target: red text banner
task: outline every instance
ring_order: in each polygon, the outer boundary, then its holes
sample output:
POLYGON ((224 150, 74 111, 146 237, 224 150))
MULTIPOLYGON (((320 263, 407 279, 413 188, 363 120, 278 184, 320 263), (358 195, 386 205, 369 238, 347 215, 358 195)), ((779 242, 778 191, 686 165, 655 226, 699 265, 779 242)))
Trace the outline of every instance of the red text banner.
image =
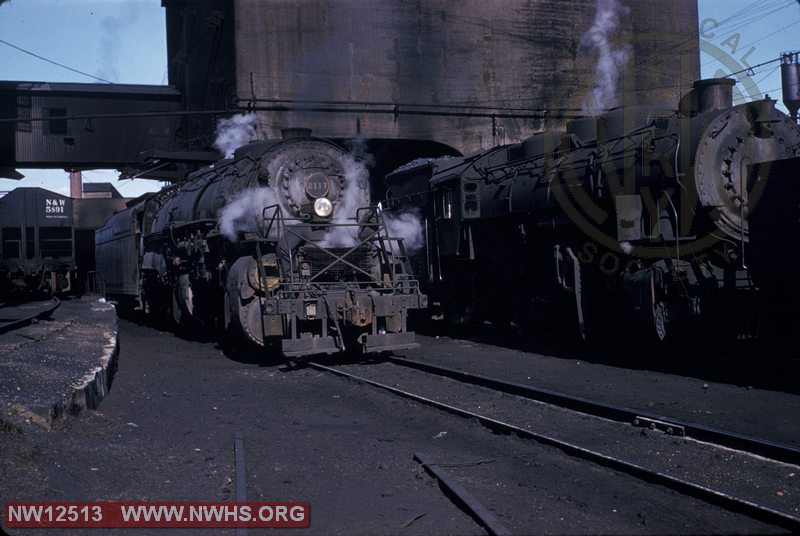
POLYGON ((98 527, 119 528, 233 528, 242 527, 265 528, 302 528, 310 526, 310 505, 306 502, 241 502, 237 503, 223 502, 8 502, 5 508, 4 523, 7 528, 94 528, 98 527))

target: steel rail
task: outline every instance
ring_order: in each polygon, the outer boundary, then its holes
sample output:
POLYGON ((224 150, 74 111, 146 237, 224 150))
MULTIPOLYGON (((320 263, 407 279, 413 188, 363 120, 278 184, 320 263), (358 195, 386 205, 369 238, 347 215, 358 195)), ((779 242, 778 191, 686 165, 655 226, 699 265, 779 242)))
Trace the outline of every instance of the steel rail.
POLYGON ((511 536, 511 532, 481 503, 451 476, 436 463, 431 460, 424 452, 416 452, 414 457, 423 467, 427 471, 439 481, 446 491, 450 493, 461 506, 486 529, 490 536, 511 536))
POLYGON ((689 422, 622 406, 590 400, 585 398, 523 384, 511 382, 410 359, 388 356, 384 360, 394 364, 450 378, 461 382, 488 388, 505 393, 554 405, 575 411, 616 421, 642 425, 649 425, 675 435, 685 435, 697 440, 748 452, 782 462, 800 465, 800 448, 785 444, 689 422))
POLYGON ((570 455, 593 462, 599 465, 628 474, 644 481, 662 486, 724 508, 732 512, 746 515, 754 519, 788 529, 794 533, 800 533, 800 518, 752 501, 683 479, 566 441, 520 427, 406 391, 314 362, 307 362, 310 367, 358 382, 385 390, 397 395, 447 412, 462 417, 476 420, 496 433, 511 434, 549 446, 555 447, 570 455))
MULTIPOLYGON (((8 320, 4 320, 0 319, 0 334, 6 333, 14 330, 39 320, 50 316, 60 305, 60 299, 53 297, 50 304, 44 309, 20 318, 16 318, 8 320)), ((5 307, 4 312, 8 311, 11 307, 5 307)))

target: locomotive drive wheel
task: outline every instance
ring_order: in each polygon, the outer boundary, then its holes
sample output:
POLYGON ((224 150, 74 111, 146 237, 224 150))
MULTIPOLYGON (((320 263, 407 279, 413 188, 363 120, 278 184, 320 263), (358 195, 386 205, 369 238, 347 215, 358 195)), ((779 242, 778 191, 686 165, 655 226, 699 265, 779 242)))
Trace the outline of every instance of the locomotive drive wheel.
POLYGON ((655 304, 653 313, 654 317, 653 320, 654 324, 653 325, 655 336, 658 342, 665 343, 668 335, 668 329, 669 316, 667 308, 663 301, 655 304))
POLYGON ((694 334, 696 330, 707 331, 701 327, 706 324, 699 318, 690 316, 680 304, 667 301, 657 301, 653 306, 651 324, 646 326, 647 332, 641 337, 644 343, 648 343, 652 346, 654 353, 659 359, 674 355, 681 350, 689 350, 692 346, 691 341, 695 340, 694 334))
MULTIPOLYGON (((251 277, 252 273, 256 273, 256 260, 249 256, 244 256, 237 259, 230 268, 226 281, 224 300, 225 306, 226 338, 233 344, 262 347, 269 343, 268 336, 278 334, 270 331, 267 326, 268 321, 263 317, 259 291, 254 287, 259 286, 258 278, 251 277)), ((282 331, 278 325, 278 332, 282 331)))
POLYGON ((206 340, 212 335, 208 329, 214 322, 208 306, 209 297, 204 295, 202 286, 192 282, 188 274, 182 274, 174 286, 172 311, 174 319, 179 329, 187 335, 202 340, 206 340))

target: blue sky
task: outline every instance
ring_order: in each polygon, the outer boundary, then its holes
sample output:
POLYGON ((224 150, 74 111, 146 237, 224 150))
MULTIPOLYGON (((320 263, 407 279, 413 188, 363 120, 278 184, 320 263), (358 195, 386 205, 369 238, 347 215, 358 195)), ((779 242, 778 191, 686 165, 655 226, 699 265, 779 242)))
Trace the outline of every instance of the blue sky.
MULTIPOLYGON (((166 84, 167 78, 165 15, 160 0, 7 0, 0 4, 0 40, 69 68, 62 67, 30 55, 4 43, 0 43, 0 76, 1 80, 101 83, 97 78, 116 83, 149 84, 157 85, 166 84)), ((69 182, 67 173, 61 170, 19 170, 27 177, 21 181, 0 179, 0 191, 7 191, 19 186, 39 186, 68 195, 69 182)), ((135 197, 146 191, 157 191, 163 184, 150 180, 118 181, 118 172, 111 170, 83 171, 84 182, 112 182, 124 196, 135 197)))
POLYGON ((783 51, 800 51, 800 2, 796 0, 698 0, 700 26, 701 74, 704 79, 740 71, 746 71, 733 77, 737 80, 736 88, 747 98, 762 98, 768 94, 770 98, 778 100, 778 107, 786 111, 781 102, 780 62, 774 61, 783 51))
MULTIPOLYGON (((164 84, 167 78, 166 42, 164 12, 160 0, 0 0, 0 41, 0 79, 5 80, 100 83, 97 78, 117 83, 164 84), (19 48, 51 61, 46 61, 19 50, 19 48)), ((753 68, 751 73, 744 72, 736 77, 745 97, 761 97, 765 94, 780 101, 780 71, 778 62, 755 66, 776 59, 781 51, 800 50, 800 2, 796 0, 698 0, 698 7, 701 26, 701 69, 703 78, 753 68)), ((64 193, 68 192, 68 174, 59 170, 20 170, 27 177, 22 181, 0 180, 0 192, 20 186, 39 186, 64 193)), ((161 183, 145 180, 118 182, 116 171, 84 171, 84 180, 90 182, 112 182, 127 197, 159 189, 161 183)))

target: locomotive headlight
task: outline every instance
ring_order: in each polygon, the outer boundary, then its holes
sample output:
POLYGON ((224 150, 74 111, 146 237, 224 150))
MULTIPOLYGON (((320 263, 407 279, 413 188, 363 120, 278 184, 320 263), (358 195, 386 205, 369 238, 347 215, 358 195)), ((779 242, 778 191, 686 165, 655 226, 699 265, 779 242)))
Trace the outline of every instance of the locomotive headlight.
POLYGON ((333 206, 330 200, 324 197, 319 197, 314 202, 313 209, 317 216, 322 217, 328 217, 332 212, 333 206))

